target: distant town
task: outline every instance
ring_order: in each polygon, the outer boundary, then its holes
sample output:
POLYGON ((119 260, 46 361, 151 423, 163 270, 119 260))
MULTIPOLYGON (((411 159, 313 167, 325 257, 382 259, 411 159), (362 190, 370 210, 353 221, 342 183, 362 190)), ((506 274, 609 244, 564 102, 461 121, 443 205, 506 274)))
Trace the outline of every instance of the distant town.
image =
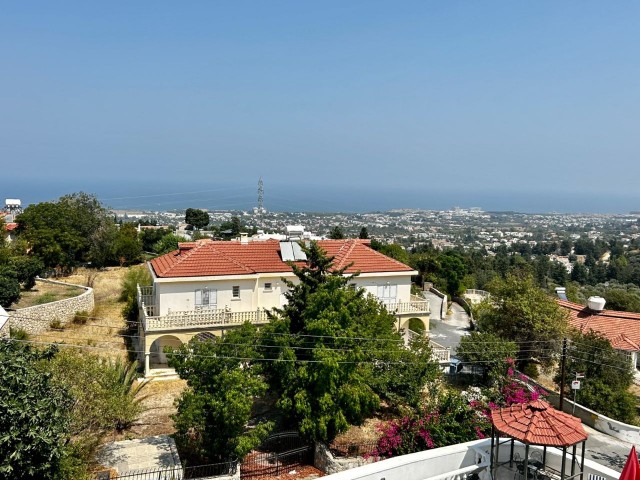
MULTIPOLYGON (((250 211, 232 210, 209 210, 210 226, 221 225, 235 217, 239 217, 243 224, 264 233, 283 233, 286 225, 303 225, 307 231, 321 237, 327 237, 332 228, 339 226, 347 237, 357 237, 362 227, 366 227, 369 236, 385 243, 397 243, 408 249, 429 241, 437 248, 483 248, 490 252, 501 246, 511 247, 518 244, 527 244, 532 248, 540 242, 551 242, 565 239, 576 240, 584 236, 592 240, 616 238, 625 245, 640 237, 640 211, 627 214, 529 214, 513 212, 486 212, 479 208, 456 208, 444 211, 405 209, 366 213, 272 212, 256 208, 250 211)), ((154 211, 134 210, 115 210, 114 214, 122 221, 174 228, 184 235, 190 235, 183 210, 154 211)))

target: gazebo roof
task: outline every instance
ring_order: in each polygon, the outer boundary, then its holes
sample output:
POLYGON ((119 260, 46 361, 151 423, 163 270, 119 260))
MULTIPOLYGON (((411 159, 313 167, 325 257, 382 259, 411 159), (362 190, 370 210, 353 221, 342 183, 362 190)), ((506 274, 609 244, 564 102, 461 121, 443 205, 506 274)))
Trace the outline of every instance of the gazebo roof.
POLYGON ((491 411, 491 420, 494 426, 498 431, 527 444, 554 446, 570 446, 587 439, 587 435, 579 419, 563 412, 558 411, 545 401, 538 400, 527 404, 517 404, 491 411))

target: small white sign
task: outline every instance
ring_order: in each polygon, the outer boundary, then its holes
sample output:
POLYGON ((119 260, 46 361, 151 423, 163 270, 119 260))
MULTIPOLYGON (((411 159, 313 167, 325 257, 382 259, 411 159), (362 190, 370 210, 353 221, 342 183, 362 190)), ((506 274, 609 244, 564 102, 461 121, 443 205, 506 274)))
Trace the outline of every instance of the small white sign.
POLYGON ((583 373, 575 373, 576 380, 577 379, 581 379, 585 378, 585 374, 583 373))
POLYGON ((575 380, 571 382, 571 387, 573 390, 577 390, 580 389, 581 382, 579 381, 581 380, 575 380))

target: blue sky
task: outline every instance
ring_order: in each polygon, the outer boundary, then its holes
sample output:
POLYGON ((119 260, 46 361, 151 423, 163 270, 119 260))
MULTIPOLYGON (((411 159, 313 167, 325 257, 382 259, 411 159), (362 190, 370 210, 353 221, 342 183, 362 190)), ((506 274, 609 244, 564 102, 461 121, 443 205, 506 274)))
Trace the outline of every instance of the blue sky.
POLYGON ((467 203, 480 204, 487 195, 501 195, 507 204, 511 195, 565 196, 569 203, 587 192, 594 201, 609 199, 613 211, 640 209, 640 54, 640 4, 636 2, 548 1, 413 1, 343 1, 280 1, 186 2, 3 2, 0 26, 0 162, 20 189, 5 196, 29 196, 28 189, 41 185, 58 185, 63 192, 104 188, 114 197, 150 191, 164 193, 219 186, 249 189, 253 198, 258 177, 263 176, 268 191, 293 187, 320 192, 325 188, 411 193, 415 199, 426 193, 450 197, 449 205, 456 205, 456 190, 472 196, 467 203), (113 191, 103 187, 123 180, 128 182, 113 191))

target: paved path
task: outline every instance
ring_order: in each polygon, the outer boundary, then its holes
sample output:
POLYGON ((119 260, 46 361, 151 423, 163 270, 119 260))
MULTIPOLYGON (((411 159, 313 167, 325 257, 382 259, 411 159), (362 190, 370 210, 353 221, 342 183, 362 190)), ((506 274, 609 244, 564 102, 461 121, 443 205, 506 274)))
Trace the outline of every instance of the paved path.
POLYGON ((451 313, 443 320, 434 319, 430 318, 430 329, 429 336, 435 342, 446 347, 450 347, 453 355, 454 354, 462 336, 468 334, 469 330, 469 318, 463 308, 455 303, 451 303, 451 313))
POLYGON ((181 465, 177 450, 173 439, 166 434, 152 437, 108 443, 103 446, 97 456, 98 462, 105 467, 114 468, 120 473, 146 470, 167 469, 175 468, 181 472, 181 465))
POLYGON ((632 444, 623 441, 597 431, 585 425, 583 425, 589 436, 586 443, 587 449, 585 457, 613 469, 617 471, 621 471, 629 454, 632 444))
POLYGON ((428 290, 423 292, 424 298, 429 301, 430 317, 432 319, 441 319, 440 315, 442 306, 442 298, 428 290))

